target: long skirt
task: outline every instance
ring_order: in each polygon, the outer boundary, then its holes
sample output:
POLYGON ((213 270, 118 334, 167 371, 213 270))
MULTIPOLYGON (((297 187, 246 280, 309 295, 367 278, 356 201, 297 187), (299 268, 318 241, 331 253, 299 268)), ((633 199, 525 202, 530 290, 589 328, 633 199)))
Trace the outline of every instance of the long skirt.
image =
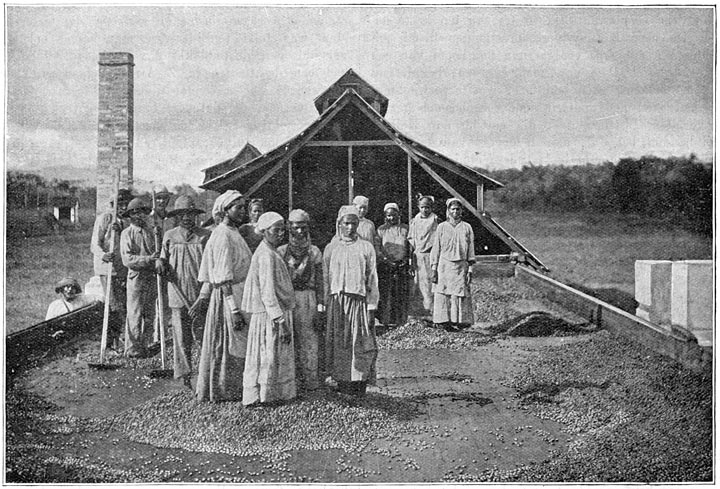
POLYGON ((474 321, 471 292, 469 287, 465 282, 468 266, 467 261, 449 261, 441 259, 438 264, 438 283, 433 285, 434 296, 433 313, 433 322, 439 324, 449 322, 459 324, 472 324, 474 321))
POLYGON ((391 262, 382 262, 378 264, 378 285, 379 291, 378 318, 382 324, 389 325, 403 325, 407 321, 409 301, 409 277, 407 264, 403 262, 389 263, 391 262))
POLYGON ((288 400, 296 397, 294 344, 292 340, 293 319, 290 311, 284 311, 288 327, 291 333, 291 343, 283 343, 280 338, 280 327, 265 313, 253 313, 250 321, 247 354, 243 379, 243 405, 249 405, 258 402, 264 403, 281 400, 288 400))
POLYGON ((315 329, 315 322, 317 311, 316 295, 314 290, 295 290, 295 307, 293 311, 295 356, 298 387, 310 390, 317 389, 319 385, 318 357, 319 353, 319 341, 318 334, 315 329))
POLYGON ((211 293, 206 320, 199 363, 196 391, 197 400, 204 401, 208 400, 212 402, 227 400, 241 400, 243 391, 243 375, 247 345, 247 326, 240 330, 236 330, 230 309, 223 297, 221 289, 216 287, 211 293))
POLYGON ((192 328, 192 321, 186 308, 171 308, 173 332, 174 370, 174 378, 178 379, 188 377, 191 372, 192 347, 193 343, 192 328))
POLYGON ((416 290, 421 294, 422 298, 423 307, 427 312, 432 311, 433 305, 433 298, 431 277, 430 273, 431 267, 430 252, 425 253, 415 253, 416 259, 416 273, 414 278, 416 290))
POLYGON ((329 301, 327 312, 326 345, 326 365, 329 375, 337 381, 365 381, 373 384, 376 376, 375 367, 377 356, 377 348, 374 329, 374 325, 369 325, 367 306, 364 297, 357 295, 340 293, 331 295, 329 301))

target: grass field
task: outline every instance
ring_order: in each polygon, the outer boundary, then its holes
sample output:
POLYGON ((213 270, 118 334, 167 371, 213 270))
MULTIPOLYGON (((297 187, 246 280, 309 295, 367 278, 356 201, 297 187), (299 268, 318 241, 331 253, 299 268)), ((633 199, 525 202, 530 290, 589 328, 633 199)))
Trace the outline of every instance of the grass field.
POLYGON ((563 282, 598 290, 614 289, 634 296, 634 264, 636 260, 668 260, 713 259, 713 244, 711 238, 699 236, 666 223, 651 222, 634 216, 569 214, 509 213, 490 213, 501 225, 549 268, 553 277, 563 282))
POLYGON ((12 229, 30 230, 28 238, 22 233, 7 234, 6 239, 5 316, 6 334, 26 328, 44 320, 49 303, 57 298, 53 285, 64 276, 76 277, 83 286, 93 274, 93 265, 90 245, 94 216, 92 210, 85 214, 81 214, 81 224, 77 229, 68 228, 56 234, 34 218, 31 213, 14 213, 7 215, 8 231, 12 229))
MULTIPOLYGON (((599 291, 615 291, 632 298, 634 292, 634 261, 640 259, 713 259, 713 247, 711 239, 691 234, 686 231, 633 218, 613 216, 588 216, 576 214, 552 215, 528 213, 493 213, 499 223, 519 240, 549 268, 556 279, 599 291)), ((48 304, 55 299, 53 284, 64 276, 74 276, 84 285, 93 274, 92 259, 89 248, 93 219, 91 215, 81 215, 81 226, 76 230, 70 229, 59 235, 51 234, 24 238, 20 235, 8 236, 6 255, 6 333, 26 328, 43 320, 48 304)), ((17 221, 16 216, 8 216, 8 223, 17 221)), ((39 223, 33 229, 43 231, 39 223)))

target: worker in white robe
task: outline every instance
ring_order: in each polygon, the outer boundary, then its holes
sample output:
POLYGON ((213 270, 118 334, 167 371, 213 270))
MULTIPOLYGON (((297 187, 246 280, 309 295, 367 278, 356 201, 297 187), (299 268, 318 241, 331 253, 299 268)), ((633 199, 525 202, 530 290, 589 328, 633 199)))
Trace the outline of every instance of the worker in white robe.
POLYGON ((248 346, 243 381, 243 406, 271 405, 296 397, 295 358, 293 336, 293 309, 295 305, 293 285, 285 263, 277 252, 277 247, 283 239, 285 228, 285 222, 281 215, 274 212, 268 212, 261 215, 256 225, 256 230, 264 236, 252 258, 243 296, 242 309, 251 315, 248 337, 248 346))
POLYGON ((424 312, 429 318, 432 314, 433 300, 431 274, 431 251, 439 221, 438 216, 431 210, 435 199, 431 196, 421 196, 418 200, 418 207, 419 211, 410 223, 408 237, 408 241, 413 251, 415 271, 414 283, 415 287, 414 295, 421 294, 424 312))
POLYGON ((376 373, 377 347, 374 328, 374 317, 378 302, 378 283, 375 252, 371 243, 358 237, 357 232, 359 217, 355 205, 340 208, 337 223, 340 237, 326 247, 323 258, 325 275, 325 303, 327 307, 326 344, 325 358, 328 374, 337 384, 339 391, 346 394, 364 395, 367 384, 374 384, 376 373))
POLYGON ((322 254, 318 247, 311 243, 310 230, 310 215, 302 209, 294 209, 288 216, 288 244, 278 247, 278 253, 283 259, 289 271, 295 295, 295 307, 293 311, 294 336, 297 384, 299 389, 313 390, 319 388, 319 334, 324 331, 324 323, 320 323, 320 312, 318 308, 322 309, 324 299, 322 254))
POLYGON ((474 322, 470 285, 472 277, 472 266, 474 262, 474 233, 471 226, 466 222, 462 220, 462 204, 457 198, 450 198, 447 202, 447 220, 438 225, 431 253, 431 264, 434 296, 433 313, 433 321, 437 327, 443 328, 449 331, 456 331, 469 326, 474 322))
POLYGON ((224 214, 223 221, 213 230, 204 250, 198 276, 203 285, 200 295, 191 308, 191 318, 207 308, 206 318, 198 370, 198 377, 195 391, 197 400, 214 402, 228 400, 239 401, 242 397, 242 381, 247 345, 247 321, 240 312, 243 290, 251 259, 251 252, 237 228, 242 221, 245 211, 245 202, 240 192, 229 190, 220 196, 219 207, 224 214))

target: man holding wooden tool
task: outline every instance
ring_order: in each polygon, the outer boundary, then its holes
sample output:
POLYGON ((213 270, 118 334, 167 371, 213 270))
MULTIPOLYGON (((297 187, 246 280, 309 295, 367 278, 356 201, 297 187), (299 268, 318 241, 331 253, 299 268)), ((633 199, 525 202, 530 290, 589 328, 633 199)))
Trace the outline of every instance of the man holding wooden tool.
POLYGON ((122 231, 120 242, 120 251, 123 264, 128 268, 127 283, 127 317, 125 341, 125 355, 129 357, 142 358, 153 356, 159 351, 154 345, 148 346, 152 336, 157 294, 155 275, 159 253, 156 249, 154 237, 151 229, 148 229, 146 218, 151 209, 141 198, 134 198, 128 205, 125 215, 130 221, 130 225, 122 231))
MULTIPOLYGON (((178 218, 179 225, 165 233, 162 241, 161 258, 164 276, 169 284, 168 291, 169 306, 171 310, 173 333, 174 357, 174 378, 183 380, 185 385, 190 389, 191 359, 193 341, 196 335, 193 329, 193 321, 189 314, 189 310, 198 297, 202 285, 198 280, 198 273, 202 259, 203 250, 211 234, 209 230, 197 226, 197 216, 205 211, 196 208, 193 199, 184 195, 177 198, 173 209, 167 216, 178 218)), ((198 340, 202 340, 202 334, 198 333, 198 340)), ((204 317, 199 319, 204 325, 204 317)))
POLYGON ((98 216, 95 221, 91 241, 91 250, 93 254, 94 270, 95 275, 99 276, 104 290, 104 295, 109 296, 108 345, 118 351, 122 351, 122 340, 125 328, 127 268, 123 264, 119 250, 120 236, 121 232, 126 226, 122 218, 132 195, 129 189, 119 189, 110 203, 114 209, 98 216), (111 270, 110 277, 108 281, 108 270, 111 270), (112 268, 108 267, 111 262, 112 268))

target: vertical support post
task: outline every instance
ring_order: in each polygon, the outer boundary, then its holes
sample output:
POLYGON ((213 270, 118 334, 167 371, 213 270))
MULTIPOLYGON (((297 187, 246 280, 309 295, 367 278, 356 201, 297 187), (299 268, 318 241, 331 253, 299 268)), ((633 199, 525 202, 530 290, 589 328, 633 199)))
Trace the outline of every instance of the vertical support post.
POLYGON ((484 212, 484 184, 478 184, 477 187, 476 204, 478 212, 484 212))
POLYGON ((288 214, 293 210, 293 162, 291 157, 288 161, 288 214))
POLYGON ((408 204, 408 225, 412 219, 413 208, 412 189, 412 160, 409 154, 407 156, 407 182, 408 204))
POLYGON ((353 149, 352 145, 349 145, 348 148, 348 203, 352 203, 353 199, 354 199, 353 176, 352 148, 353 149))

